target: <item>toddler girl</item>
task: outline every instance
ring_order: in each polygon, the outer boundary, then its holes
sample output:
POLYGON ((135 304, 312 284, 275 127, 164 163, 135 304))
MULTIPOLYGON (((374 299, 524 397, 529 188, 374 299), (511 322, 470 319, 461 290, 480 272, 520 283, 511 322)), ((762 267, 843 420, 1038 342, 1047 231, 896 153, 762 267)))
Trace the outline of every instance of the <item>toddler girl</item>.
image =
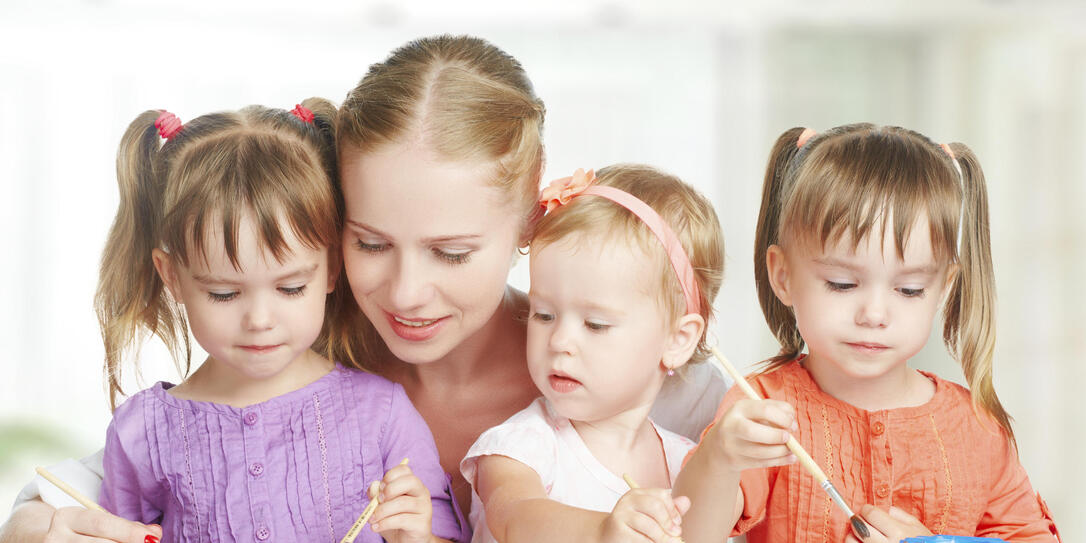
POLYGON ((669 488, 692 442, 655 425, 647 416, 665 378, 693 358, 701 360, 706 323, 723 274, 723 237, 711 203, 679 179, 645 166, 619 165, 600 170, 598 181, 591 170, 554 182, 541 195, 546 214, 535 226, 531 247, 527 359, 530 375, 543 396, 502 424, 481 434, 460 466, 466 480, 473 484, 473 541, 669 541, 680 534, 679 524, 689 500, 672 497, 669 488), (632 491, 623 475, 646 487, 632 491))
POLYGON ((101 502, 111 513, 145 523, 160 523, 166 541, 340 541, 369 502, 367 488, 381 499, 371 528, 358 541, 430 541, 435 537, 461 539, 461 527, 431 434, 398 384, 333 363, 310 348, 322 330, 326 296, 333 290, 337 275, 342 206, 337 185, 332 104, 313 98, 291 111, 253 106, 238 111, 204 115, 184 124, 168 112, 148 111, 133 120, 120 144, 117 172, 122 199, 103 256, 96 306, 104 338, 112 404, 120 392, 119 380, 132 344, 146 334, 154 334, 188 363, 188 330, 210 356, 179 385, 160 383, 134 395, 117 408, 107 434, 101 502), (409 456, 410 467, 397 465, 409 456))
POLYGON ((688 542, 723 540, 726 536, 747 533, 748 541, 855 541, 849 522, 783 445, 793 434, 873 529, 867 541, 897 541, 913 535, 946 534, 994 537, 1012 541, 1055 541, 1055 528, 1018 459, 1010 421, 992 386, 992 363, 995 335, 993 274, 990 256, 986 187, 978 161, 964 144, 939 145, 914 131, 856 123, 819 134, 797 127, 780 136, 769 160, 755 242, 756 280, 763 314, 782 348, 750 382, 766 400, 745 400, 738 388, 729 392, 675 486, 695 504, 684 522, 688 542), (939 307, 943 308, 943 340, 964 370, 969 389, 909 367, 908 361, 925 346, 939 307))

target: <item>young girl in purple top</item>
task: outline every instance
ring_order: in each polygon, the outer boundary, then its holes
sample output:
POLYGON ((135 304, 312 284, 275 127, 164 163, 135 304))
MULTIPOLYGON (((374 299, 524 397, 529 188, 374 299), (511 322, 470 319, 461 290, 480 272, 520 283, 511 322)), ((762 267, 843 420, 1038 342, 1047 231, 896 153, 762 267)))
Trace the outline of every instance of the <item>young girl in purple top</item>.
POLYGON ((111 513, 141 522, 161 524, 163 540, 194 542, 340 541, 374 495, 380 499, 375 522, 357 541, 411 542, 468 539, 430 432, 400 386, 381 377, 344 368, 310 349, 324 325, 325 300, 336 284, 342 209, 337 183, 332 104, 313 98, 291 111, 253 106, 238 111, 203 115, 183 125, 174 115, 150 110, 133 120, 121 142, 117 167, 121 201, 103 256, 96 307, 104 336, 112 402, 121 393, 119 379, 134 341, 153 333, 187 363, 190 352, 188 329, 210 356, 179 385, 160 383, 134 395, 117 408, 107 434, 101 502, 111 513))

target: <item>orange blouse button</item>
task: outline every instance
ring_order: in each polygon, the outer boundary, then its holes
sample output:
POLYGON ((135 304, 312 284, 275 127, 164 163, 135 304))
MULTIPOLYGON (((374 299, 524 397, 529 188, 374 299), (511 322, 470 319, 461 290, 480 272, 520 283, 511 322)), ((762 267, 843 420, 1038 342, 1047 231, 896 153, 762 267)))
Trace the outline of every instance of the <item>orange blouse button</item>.
POLYGON ((875 422, 872 427, 872 431, 874 435, 879 436, 877 435, 882 435, 885 430, 884 424, 880 422, 875 422))
POLYGON ((885 498, 889 495, 890 491, 889 486, 885 484, 881 484, 876 488, 875 493, 878 498, 885 498))

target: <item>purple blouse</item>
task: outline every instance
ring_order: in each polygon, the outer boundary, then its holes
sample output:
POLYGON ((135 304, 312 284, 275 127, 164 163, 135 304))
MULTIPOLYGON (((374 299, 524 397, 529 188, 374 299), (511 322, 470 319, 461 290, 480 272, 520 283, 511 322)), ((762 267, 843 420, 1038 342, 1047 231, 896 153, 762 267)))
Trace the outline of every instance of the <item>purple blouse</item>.
MULTIPOLYGON (((448 476, 442 471, 432 434, 400 386, 382 377, 338 367, 306 387, 245 408, 175 398, 166 391, 174 385, 162 382, 133 396, 116 409, 107 433, 101 503, 106 509, 124 518, 163 525, 163 542, 222 542, 323 541, 338 543, 367 505, 366 487, 406 457, 413 472, 430 490, 433 506, 432 532, 439 537, 466 542, 472 535, 451 494, 448 476)), ((380 543, 381 537, 366 526, 355 541, 380 543)))

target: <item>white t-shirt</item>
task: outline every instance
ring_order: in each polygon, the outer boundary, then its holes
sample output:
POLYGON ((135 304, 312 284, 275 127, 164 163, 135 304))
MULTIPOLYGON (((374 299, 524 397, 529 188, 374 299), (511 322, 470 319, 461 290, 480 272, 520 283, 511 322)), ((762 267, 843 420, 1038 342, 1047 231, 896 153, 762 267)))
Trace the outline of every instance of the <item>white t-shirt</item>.
MULTIPOLYGON (((484 432, 471 447, 460 465, 462 474, 473 487, 470 519, 474 530, 473 543, 490 543, 495 541, 486 524, 484 509, 474 488, 478 457, 488 455, 502 455, 518 461, 532 468, 539 476, 549 498, 564 504, 593 511, 610 512, 621 497, 630 489, 621 477, 611 472, 594 457, 568 419, 556 413, 544 397, 539 397, 528 407, 511 417, 503 423, 484 432)), ((653 425, 662 442, 665 458, 672 482, 678 474, 685 456, 695 445, 692 440, 653 425)))

